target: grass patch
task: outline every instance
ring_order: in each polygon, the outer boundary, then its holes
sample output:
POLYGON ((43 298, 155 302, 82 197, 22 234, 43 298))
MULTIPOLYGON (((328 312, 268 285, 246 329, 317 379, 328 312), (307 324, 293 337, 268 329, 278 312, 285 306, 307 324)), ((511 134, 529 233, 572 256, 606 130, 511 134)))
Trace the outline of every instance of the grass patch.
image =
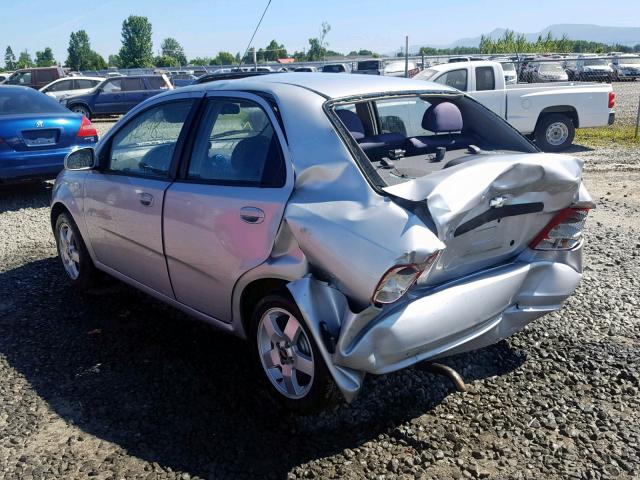
POLYGON ((576 135, 574 143, 589 146, 605 146, 613 144, 625 146, 640 146, 640 136, 634 139, 635 126, 631 125, 621 125, 617 126, 614 124, 613 126, 596 128, 588 128, 576 130, 576 135))

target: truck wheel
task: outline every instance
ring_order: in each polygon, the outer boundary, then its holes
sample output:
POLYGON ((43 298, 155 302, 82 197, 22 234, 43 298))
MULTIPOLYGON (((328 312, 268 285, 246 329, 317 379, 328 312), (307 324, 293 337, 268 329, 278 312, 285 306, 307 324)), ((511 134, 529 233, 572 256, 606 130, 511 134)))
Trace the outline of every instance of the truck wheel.
POLYGON ((72 105, 70 108, 71 111, 77 113, 84 115, 87 119, 91 120, 91 113, 88 108, 82 105, 72 105))
POLYGON ((565 114, 556 113, 546 115, 540 120, 536 128, 534 136, 536 144, 545 152, 555 152, 563 150, 569 147, 573 142, 575 135, 575 127, 571 118, 565 114))
POLYGON ((284 292, 283 294, 267 295, 258 303, 252 315, 252 330, 251 335, 255 352, 254 356, 258 370, 266 381, 270 393, 288 409, 301 413, 307 413, 321 409, 337 400, 337 389, 311 334, 308 329, 297 306, 284 292))

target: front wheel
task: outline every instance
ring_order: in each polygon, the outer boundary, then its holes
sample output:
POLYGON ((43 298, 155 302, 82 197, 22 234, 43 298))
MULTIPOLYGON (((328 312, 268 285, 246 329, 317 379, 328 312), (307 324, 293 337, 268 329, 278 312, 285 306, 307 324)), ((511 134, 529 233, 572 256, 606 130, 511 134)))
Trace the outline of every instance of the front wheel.
POLYGON ((321 354, 295 303, 285 294, 275 294, 263 298, 256 307, 252 316, 253 338, 258 369, 266 380, 271 394, 288 409, 301 413, 305 413, 321 409, 335 401, 337 397, 335 384, 325 364, 321 354))
POLYGON ((91 259, 77 226, 69 214, 65 213, 61 213, 57 218, 55 224, 55 236, 59 258, 68 279, 73 286, 79 290, 83 291, 89 289, 95 284, 98 277, 98 272, 91 259))
POLYGON ((536 128, 534 136, 536 144, 545 152, 555 152, 563 150, 569 147, 573 142, 575 135, 575 127, 571 118, 564 114, 550 114, 543 117, 536 128))

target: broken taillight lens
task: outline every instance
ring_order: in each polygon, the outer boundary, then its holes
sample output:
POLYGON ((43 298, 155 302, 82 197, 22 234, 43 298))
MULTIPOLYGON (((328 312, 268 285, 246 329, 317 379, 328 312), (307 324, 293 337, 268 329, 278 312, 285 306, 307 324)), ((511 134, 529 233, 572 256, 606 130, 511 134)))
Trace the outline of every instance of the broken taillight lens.
POLYGON ((411 264, 397 265, 388 270, 383 276, 377 286, 372 299, 374 304, 379 305, 392 303, 398 300, 407 292, 420 276, 428 272, 435 263, 441 251, 437 251, 429 256, 425 262, 420 264, 411 264))
POLYGON ((560 211, 552 220, 534 239, 530 244, 530 248, 537 250, 570 250, 579 245, 582 239, 582 234, 584 226, 589 210, 588 208, 568 208, 560 211))

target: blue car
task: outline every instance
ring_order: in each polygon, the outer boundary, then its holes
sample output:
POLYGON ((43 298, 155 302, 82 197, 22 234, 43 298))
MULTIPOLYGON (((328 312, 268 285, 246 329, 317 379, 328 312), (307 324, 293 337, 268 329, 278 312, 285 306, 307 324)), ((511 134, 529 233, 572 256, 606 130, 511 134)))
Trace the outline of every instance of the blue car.
POLYGON ((98 134, 95 128, 87 118, 69 111, 55 100, 40 92, 31 88, 19 86, 8 86, 0 85, 0 183, 12 183, 17 181, 53 178, 63 169, 65 156, 76 147, 93 146, 98 140, 98 134))
POLYGON ((124 114, 143 101, 159 93, 173 89, 172 85, 165 75, 140 75, 136 76, 124 76, 109 78, 105 80, 88 93, 74 95, 63 98, 59 101, 73 112, 79 113, 90 119, 98 117, 124 114))

